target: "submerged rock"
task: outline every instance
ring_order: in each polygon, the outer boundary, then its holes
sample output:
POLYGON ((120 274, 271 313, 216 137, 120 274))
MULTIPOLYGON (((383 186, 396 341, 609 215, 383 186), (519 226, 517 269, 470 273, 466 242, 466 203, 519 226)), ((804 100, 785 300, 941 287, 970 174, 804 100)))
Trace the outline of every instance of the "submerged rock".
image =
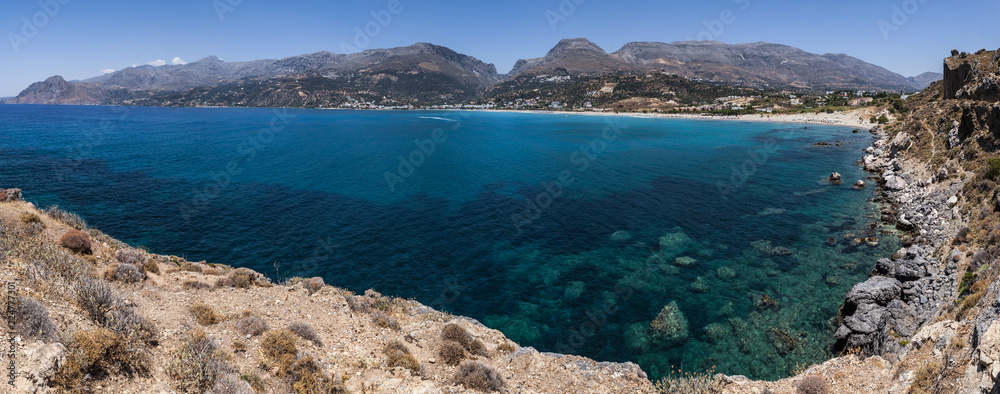
POLYGON ((706 292, 710 289, 709 285, 705 282, 703 278, 699 276, 690 286, 691 290, 698 293, 702 293, 706 292))
POLYGON ((756 308, 760 310, 772 310, 776 311, 781 309, 781 304, 776 300, 772 298, 766 294, 757 294, 754 300, 756 308))
POLYGON ((619 230, 611 234, 610 239, 613 242, 626 242, 632 239, 632 234, 627 231, 619 230))
POLYGON ((674 301, 663 307, 659 313, 649 326, 653 339, 661 346, 667 346, 684 341, 689 336, 688 327, 688 322, 675 301, 674 301))
POLYGON ((728 280, 736 277, 737 273, 734 269, 724 266, 717 269, 717 274, 720 279, 728 280))
POLYGON ((697 261, 697 260, 691 257, 687 256, 683 256, 679 257, 674 260, 674 264, 678 265, 679 266, 686 267, 694 265, 697 261))
POLYGON ((668 250, 678 250, 684 248, 693 240, 684 233, 682 232, 673 232, 665 235, 659 238, 659 243, 662 248, 668 250))

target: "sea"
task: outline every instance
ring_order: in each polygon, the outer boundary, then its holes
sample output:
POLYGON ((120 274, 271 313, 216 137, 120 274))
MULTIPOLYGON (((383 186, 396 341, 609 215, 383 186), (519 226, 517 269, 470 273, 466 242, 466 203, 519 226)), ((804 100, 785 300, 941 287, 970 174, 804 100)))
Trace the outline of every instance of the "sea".
POLYGON ((851 184, 868 176, 856 163, 873 137, 850 127, 805 124, 475 111, 360 111, 305 109, 162 108, 4 105, 0 106, 0 188, 22 188, 26 199, 42 207, 53 205, 80 214, 90 226, 150 252, 258 270, 275 280, 320 276, 329 284, 360 293, 370 289, 475 319, 538 351, 579 354, 600 361, 637 362, 654 380, 677 372, 714 372, 776 380, 829 357, 838 310, 850 286, 864 280, 877 259, 900 248, 897 233, 879 224, 874 188, 854 189, 851 184), (842 173, 843 184, 829 182, 831 172, 842 173))

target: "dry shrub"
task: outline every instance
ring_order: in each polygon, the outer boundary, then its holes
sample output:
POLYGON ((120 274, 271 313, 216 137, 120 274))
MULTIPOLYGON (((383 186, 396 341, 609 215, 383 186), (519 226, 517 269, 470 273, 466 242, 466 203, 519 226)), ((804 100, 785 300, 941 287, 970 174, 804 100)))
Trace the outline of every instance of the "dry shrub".
POLYGON ((372 321, 378 326, 385 328, 389 328, 397 331, 401 329, 399 324, 396 319, 381 312, 377 311, 371 314, 372 321))
POLYGON ((267 333, 261 343, 261 348, 264 355, 273 360, 279 360, 284 357, 289 356, 294 356, 297 351, 295 340, 295 335, 287 329, 282 329, 267 333))
POLYGON ((217 286, 224 287, 249 288, 255 284, 255 276, 253 271, 245 268, 240 268, 230 273, 228 276, 218 279, 217 286))
POLYGON ((292 386, 296 393, 305 394, 347 393, 337 377, 324 375, 311 356, 307 356, 296 360, 283 369, 279 370, 279 377, 284 377, 292 386))
POLYGON ((189 310, 199 324, 206 325, 213 325, 219 323, 221 320, 221 316, 210 306, 202 302, 198 302, 190 307, 189 310))
POLYGON ((132 307, 127 305, 107 283, 99 279, 93 278, 82 278, 76 287, 77 302, 80 307, 88 316, 95 323, 127 338, 138 340, 151 345, 156 345, 158 334, 154 325, 136 312, 132 307))
POLYGON ((25 224, 42 224, 44 227, 44 224, 40 217, 36 214, 32 212, 24 212, 20 217, 21 222, 25 224))
POLYGON ((150 258, 147 254, 140 250, 132 248, 124 248, 126 249, 121 249, 116 252, 116 260, 121 263, 126 264, 130 264, 138 267, 143 265, 150 258))
POLYGON ((508 354, 514 353, 518 349, 517 345, 513 342, 509 341, 505 341, 505 342, 498 346, 498 350, 503 353, 508 354))
POLYGON ((455 373, 454 378, 455 383, 463 385, 471 389, 485 391, 500 391, 504 386, 504 381, 501 375, 493 368, 479 362, 465 361, 458 368, 455 373))
POLYGON ((319 347, 322 347, 323 345, 322 341, 318 334, 312 326, 307 323, 301 322, 297 322, 288 326, 288 330, 294 333, 302 338, 310 341, 319 347))
POLYGON ((84 220, 79 216, 75 214, 61 210, 56 205, 46 207, 45 212, 48 216, 65 224, 77 230, 84 230, 87 226, 84 220))
POLYGON ((139 269, 135 265, 124 263, 119 264, 112 264, 104 273, 104 279, 108 281, 116 281, 128 284, 133 284, 138 283, 145 279, 145 277, 139 269))
POLYGON ((253 372, 241 375, 241 379, 249 383, 254 390, 258 392, 264 392, 266 388, 263 381, 260 376, 253 372))
POLYGON ((458 365, 465 357, 465 350, 463 346, 457 342, 450 340, 444 340, 442 343, 438 351, 439 356, 443 362, 449 365, 458 365))
POLYGON ((15 330, 19 334, 28 338, 38 339, 47 342, 52 342, 56 340, 56 326, 52 321, 45 307, 39 302, 32 298, 26 297, 18 297, 16 307, 14 308, 15 330))
POLYGON ((828 394, 832 391, 826 380, 822 376, 816 375, 808 375, 799 380, 796 386, 796 390, 798 394, 828 394))
POLYGON ((447 340, 454 341, 462 345, 468 351, 473 354, 485 356, 487 354, 484 343, 477 339, 473 339, 472 335, 464 328, 456 324, 447 324, 442 331, 442 339, 447 340))
POLYGON ((400 367, 405 368, 417 373, 420 373, 420 364, 405 345, 399 341, 394 341, 389 343, 383 348, 383 352, 386 354, 387 364, 389 368, 400 367))
POLYGON ((234 373, 226 373, 218 377, 214 385, 210 390, 205 393, 210 394, 255 394, 256 390, 250 385, 250 383, 244 380, 238 375, 234 373))
POLYGON ((188 262, 186 261, 178 267, 182 271, 201 273, 203 272, 203 267, 199 264, 188 262))
POLYGON ((173 352, 167 370, 167 375, 174 380, 174 386, 179 392, 196 393, 202 393, 215 386, 218 380, 225 375, 234 374, 238 371, 229 362, 225 354, 219 350, 216 341, 207 337, 204 331, 198 330, 192 334, 182 346, 173 352))
POLYGON ((161 271, 160 272, 159 264, 156 260, 151 258, 146 261, 141 267, 143 271, 147 273, 151 273, 159 275, 161 271))
POLYGON ((203 270, 203 274, 211 276, 218 276, 222 273, 219 269, 215 268, 207 268, 203 270))
POLYGON ((269 328, 265 320, 256 316, 246 316, 237 321, 236 326, 237 331, 244 335, 258 336, 266 332, 269 328))
POLYGON ((349 306, 352 311, 358 312, 362 312, 362 313, 371 311, 375 306, 375 301, 369 297, 365 296, 350 295, 346 295, 345 297, 349 306))
POLYGON ((147 376, 151 370, 152 360, 143 344, 130 341, 123 336, 105 329, 95 329, 80 331, 73 334, 67 344, 67 356, 65 362, 58 370, 51 382, 53 386, 64 390, 76 392, 89 390, 91 379, 101 379, 114 375, 123 375, 128 377, 147 376))
POLYGON ((87 233, 77 230, 70 230, 60 238, 60 245, 76 253, 81 254, 88 255, 92 254, 92 247, 90 238, 87 233))
POLYGON ((182 288, 185 290, 213 290, 213 288, 210 284, 195 280, 187 280, 182 283, 182 288))
POLYGON ((245 352, 247 349, 247 343, 241 339, 237 338, 232 342, 231 346, 234 352, 234 353, 238 353, 245 352))

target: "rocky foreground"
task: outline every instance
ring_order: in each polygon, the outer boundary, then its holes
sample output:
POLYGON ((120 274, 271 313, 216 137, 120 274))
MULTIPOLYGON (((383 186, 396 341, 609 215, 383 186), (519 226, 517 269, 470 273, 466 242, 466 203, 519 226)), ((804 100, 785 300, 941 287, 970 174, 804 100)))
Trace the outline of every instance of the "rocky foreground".
POLYGON ((296 279, 279 286, 253 271, 139 251, 86 226, 77 216, 56 209, 43 211, 22 200, 17 190, 0 191, 0 254, 3 258, 0 280, 13 285, 11 295, 18 303, 3 302, 16 320, 11 336, 15 367, 13 386, 4 385, 4 392, 211 393, 293 392, 302 393, 451 393, 485 391, 532 393, 570 392, 589 393, 655 392, 654 386, 636 364, 602 363, 578 356, 541 353, 530 347, 521 347, 474 320, 439 312, 413 301, 385 297, 371 290, 362 296, 324 284, 320 278, 296 279))

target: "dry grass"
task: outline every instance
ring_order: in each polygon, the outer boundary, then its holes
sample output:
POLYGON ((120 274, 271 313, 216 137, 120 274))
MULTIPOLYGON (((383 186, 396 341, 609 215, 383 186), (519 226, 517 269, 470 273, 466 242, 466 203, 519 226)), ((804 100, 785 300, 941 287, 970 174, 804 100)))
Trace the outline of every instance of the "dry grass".
POLYGON ((659 393, 665 393, 690 394, 715 393, 722 391, 722 384, 719 380, 715 378, 714 368, 703 373, 690 373, 679 371, 674 371, 672 367, 670 374, 664 377, 654 385, 659 393))
POLYGON ((243 268, 239 268, 230 273, 228 276, 218 279, 216 285, 220 287, 250 288, 252 286, 256 284, 256 283, 253 271, 243 268))
POLYGON ((518 348, 516 344, 510 341, 507 341, 499 345, 497 350, 505 354, 511 354, 515 352, 518 348))
POLYGON ((456 384, 461 384, 471 389, 485 391, 489 392, 494 391, 500 391, 505 385, 503 378, 496 370, 482 363, 470 361, 466 361, 461 364, 456 371, 453 378, 456 384))
POLYGON ((210 306, 204 303, 198 302, 190 307, 189 310, 199 324, 206 325, 213 325, 218 323, 222 320, 220 315, 210 306))
POLYGON ((473 339, 472 335, 464 328, 456 324, 447 324, 442 331, 442 339, 446 341, 453 341, 462 345, 468 351, 473 354, 485 356, 487 353, 485 346, 479 339, 473 339))
POLYGON ((158 334, 155 326, 136 312, 132 307, 127 305, 107 283, 99 279, 93 278, 84 278, 76 286, 77 302, 90 319, 99 325, 104 327, 131 340, 138 340, 147 344, 156 345, 158 338, 158 334))
POLYGON ((125 263, 113 264, 106 269, 103 276, 106 281, 115 281, 127 284, 133 284, 141 282, 145 279, 145 275, 134 265, 125 263))
POLYGON ((256 390, 252 387, 250 383, 242 379, 241 376, 234 373, 225 373, 216 379, 215 383, 211 389, 205 393, 210 394, 255 394, 256 390))
POLYGON ((941 374, 942 367, 941 363, 936 360, 931 360, 918 369, 914 375, 914 380, 910 387, 909 393, 936 393, 935 387, 937 387, 938 379, 941 374))
POLYGON ((294 356, 297 351, 295 336, 292 332, 287 329, 282 329, 267 333, 261 343, 261 348, 264 355, 273 360, 279 360, 284 357, 289 356, 294 356))

